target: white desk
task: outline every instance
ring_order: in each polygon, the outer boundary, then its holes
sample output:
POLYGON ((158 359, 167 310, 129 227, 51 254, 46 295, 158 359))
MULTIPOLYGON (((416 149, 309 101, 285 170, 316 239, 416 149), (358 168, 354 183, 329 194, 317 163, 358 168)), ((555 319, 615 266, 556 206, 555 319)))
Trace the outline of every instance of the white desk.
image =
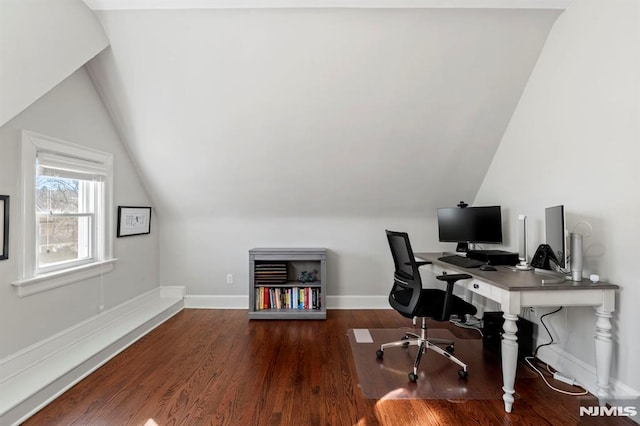
POLYGON ((465 273, 471 275, 471 279, 460 281, 456 283, 472 292, 499 303, 504 314, 502 349, 503 398, 506 412, 511 412, 514 401, 514 387, 517 363, 518 345, 516 336, 517 328, 516 321, 522 307, 551 306, 593 306, 596 312, 595 355, 598 391, 596 396, 603 401, 610 397, 610 367, 612 355, 612 327, 610 319, 615 308, 615 293, 619 286, 600 282, 594 284, 587 280, 580 282, 567 281, 560 284, 542 284, 541 279, 546 276, 532 271, 515 271, 505 266, 497 266, 497 271, 482 271, 476 268, 463 268, 437 260, 443 253, 414 253, 415 257, 433 263, 424 267, 431 267, 434 274, 440 275, 444 272, 451 273, 465 273))

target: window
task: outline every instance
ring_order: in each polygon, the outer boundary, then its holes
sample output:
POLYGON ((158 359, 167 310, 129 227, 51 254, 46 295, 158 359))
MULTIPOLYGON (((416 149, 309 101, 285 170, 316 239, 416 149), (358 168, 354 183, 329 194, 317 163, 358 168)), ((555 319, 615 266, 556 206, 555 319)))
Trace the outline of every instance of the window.
POLYGON ((101 210, 104 203, 104 191, 106 171, 85 161, 73 158, 66 158, 47 152, 39 151, 36 155, 35 208, 36 234, 36 275, 90 262, 101 257, 96 243, 101 225, 101 210))
POLYGON ((22 149, 23 183, 23 230, 24 250, 21 279, 12 283, 19 288, 19 295, 28 295, 102 274, 112 269, 112 204, 111 200, 112 172, 112 155, 31 132, 24 131, 22 149))

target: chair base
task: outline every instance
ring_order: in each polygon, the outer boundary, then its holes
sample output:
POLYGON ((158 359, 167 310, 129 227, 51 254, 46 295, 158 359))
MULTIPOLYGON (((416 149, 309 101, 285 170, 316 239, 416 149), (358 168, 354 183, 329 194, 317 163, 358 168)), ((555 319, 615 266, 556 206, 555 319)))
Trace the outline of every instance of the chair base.
POLYGON ((420 335, 408 331, 401 340, 382 344, 376 353, 377 359, 383 359, 385 348, 398 347, 419 346, 414 364, 413 371, 408 374, 409 380, 416 383, 418 376, 418 370, 421 359, 426 350, 431 350, 447 358, 462 368, 458 372, 459 378, 466 379, 468 375, 467 369, 467 365, 451 354, 454 352, 454 343, 452 340, 440 339, 431 339, 427 338, 426 318, 422 318, 421 331, 420 335), (447 345, 445 350, 436 345, 447 345))

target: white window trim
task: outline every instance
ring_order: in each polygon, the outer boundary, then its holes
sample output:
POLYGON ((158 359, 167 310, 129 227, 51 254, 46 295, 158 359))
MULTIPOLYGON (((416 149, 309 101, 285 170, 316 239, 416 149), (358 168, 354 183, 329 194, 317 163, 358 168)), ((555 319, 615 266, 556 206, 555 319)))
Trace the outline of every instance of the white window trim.
POLYGON ((17 288, 19 297, 34 294, 104 274, 112 270, 114 262, 118 259, 113 258, 113 155, 108 153, 89 148, 51 137, 28 131, 22 131, 22 180, 21 184, 22 200, 22 251, 19 261, 20 278, 11 282, 17 288), (90 160, 100 163, 108 170, 108 175, 105 181, 105 203, 104 234, 101 239, 105 242, 101 257, 87 264, 38 275, 36 275, 35 234, 35 196, 36 155, 39 150, 60 153, 67 156, 90 160))

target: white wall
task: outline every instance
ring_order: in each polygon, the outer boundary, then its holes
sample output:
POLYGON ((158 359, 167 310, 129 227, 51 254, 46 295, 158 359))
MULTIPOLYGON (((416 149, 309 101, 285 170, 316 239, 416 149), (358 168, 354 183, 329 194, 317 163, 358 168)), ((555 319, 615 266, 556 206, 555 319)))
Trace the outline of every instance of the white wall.
POLYGON ((390 285, 391 261, 383 229, 410 230, 415 248, 422 250, 437 248, 436 207, 453 206, 462 199, 470 201, 479 186, 559 10, 464 9, 289 9, 258 10, 154 10, 98 11, 111 45, 87 65, 159 210, 161 223, 160 269, 161 285, 186 285, 188 295, 248 296, 248 249, 261 246, 325 246, 330 250, 328 296, 379 295, 384 301, 390 285), (226 274, 234 274, 235 284, 226 284, 226 274))
POLYGON ((114 217, 116 205, 151 205, 147 196, 110 120, 108 115, 84 68, 80 69, 0 128, 0 194, 11 196, 10 237, 9 259, 0 262, 0 358, 76 324, 98 313, 101 304, 108 309, 158 286, 157 221, 152 220, 152 231, 150 235, 115 239, 114 255, 120 259, 112 273, 20 299, 10 282, 19 277, 18 262, 22 245, 20 235, 21 224, 20 165, 21 131, 25 129, 112 153, 114 157, 114 217))
POLYGON ((9 120, 84 64, 108 45, 108 41, 97 19, 81 0, 2 0, 0 4, 0 92, 3 96, 0 100, 0 126, 9 120))
MULTIPOLYGON (((617 311, 613 319, 615 341, 612 376, 636 390, 640 390, 640 366, 637 361, 640 345, 637 331, 640 290, 638 283, 638 237, 640 233, 640 196, 637 185, 640 181, 640 108, 640 51, 638 2, 631 0, 576 0, 555 24, 475 201, 477 205, 497 199, 510 210, 510 234, 516 236, 517 214, 526 214, 529 219, 529 249, 531 253, 544 241, 544 208, 564 203, 569 231, 581 220, 592 224, 593 234, 584 241, 584 274, 599 273, 601 279, 622 286, 617 298, 617 311)), ((559 348, 578 360, 593 366, 594 311, 590 308, 570 308, 549 319, 559 348)), ((517 248, 517 236, 507 241, 512 248, 517 248)), ((544 348, 539 353, 543 356, 555 348, 544 348)), ((575 231, 587 231, 580 225, 575 231)))
POLYGON ((325 247, 329 249, 327 265, 327 294, 331 296, 380 296, 383 300, 390 290, 393 266, 384 229, 407 231, 411 234, 414 251, 438 251, 436 223, 434 217, 423 217, 404 218, 400 217, 313 217, 309 218, 293 217, 268 218, 260 217, 225 218, 213 217, 209 219, 196 218, 176 221, 163 219, 160 243, 160 267, 161 285, 187 285, 187 294, 192 295, 245 295, 248 304, 248 250, 258 247, 325 247), (229 272, 234 275, 234 284, 226 284, 226 276, 229 272))

